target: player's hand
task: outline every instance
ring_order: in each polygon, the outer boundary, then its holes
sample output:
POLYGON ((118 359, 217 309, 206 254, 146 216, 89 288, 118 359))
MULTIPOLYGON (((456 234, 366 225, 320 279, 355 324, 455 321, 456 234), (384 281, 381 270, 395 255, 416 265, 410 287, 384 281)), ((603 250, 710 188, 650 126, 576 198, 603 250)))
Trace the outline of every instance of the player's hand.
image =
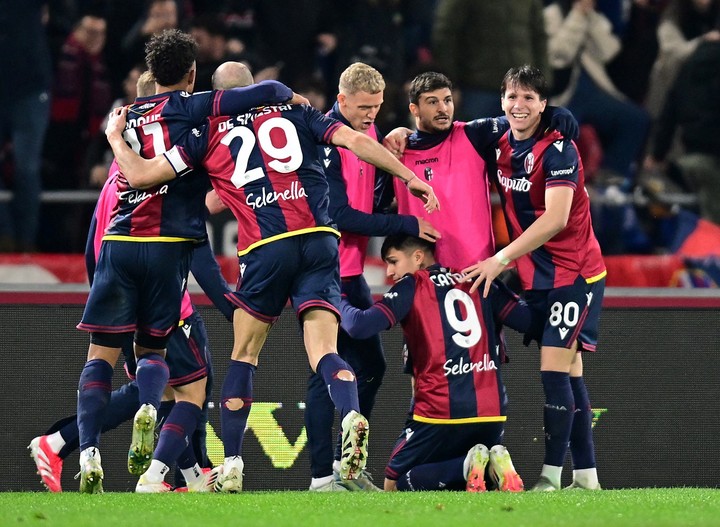
POLYGON ((301 95, 294 92, 293 93, 293 97, 287 102, 290 104, 303 104, 310 105, 310 101, 308 99, 301 95))
POLYGON ((127 112, 127 107, 119 107, 114 109, 110 112, 105 132, 108 139, 118 136, 121 136, 125 129, 127 112))
POLYGON ((421 180, 416 176, 414 175, 407 183, 408 190, 416 197, 423 200, 424 204, 424 208, 429 214, 435 210, 440 210, 440 204, 431 186, 421 180))
POLYGON ((412 134, 412 130, 404 127, 394 128, 388 135, 386 135, 383 141, 383 145, 386 148, 398 158, 402 157, 406 148, 408 136, 412 134))
POLYGON ((216 214, 228 208, 220 198, 217 193, 213 188, 206 195, 205 203, 210 215, 216 214))
POLYGON ((419 231, 418 237, 427 241, 434 242, 441 238, 440 232, 432 226, 432 224, 423 218, 418 216, 417 218, 419 231))
POLYGON ((494 256, 493 256, 466 268, 462 272, 466 274, 470 278, 476 278, 470 289, 470 294, 478 289, 483 282, 485 282, 483 293, 483 297, 487 298, 491 288, 492 282, 506 267, 494 256))

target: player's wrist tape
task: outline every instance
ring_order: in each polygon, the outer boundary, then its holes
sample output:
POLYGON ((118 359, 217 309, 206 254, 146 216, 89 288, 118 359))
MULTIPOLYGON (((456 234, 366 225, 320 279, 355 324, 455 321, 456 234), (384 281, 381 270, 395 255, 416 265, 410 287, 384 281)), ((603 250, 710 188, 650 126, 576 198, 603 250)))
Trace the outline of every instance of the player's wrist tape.
POLYGON ((417 175, 412 175, 414 176, 407 180, 404 180, 404 183, 406 187, 409 186, 410 182, 417 178, 417 175))
POLYGON ((504 255, 504 250, 499 250, 494 256, 501 264, 506 266, 507 265, 512 261, 504 255))

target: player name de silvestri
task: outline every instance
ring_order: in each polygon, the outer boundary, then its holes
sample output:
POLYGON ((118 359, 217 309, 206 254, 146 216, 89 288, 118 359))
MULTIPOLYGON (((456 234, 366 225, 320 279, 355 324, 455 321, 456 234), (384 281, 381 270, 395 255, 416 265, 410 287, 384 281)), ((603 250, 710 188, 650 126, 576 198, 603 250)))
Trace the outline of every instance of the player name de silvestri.
POLYGON ((290 110, 293 106, 285 104, 286 105, 273 105, 256 108, 246 113, 238 115, 231 119, 218 123, 218 132, 222 132, 234 128, 235 124, 245 125, 253 121, 258 117, 272 113, 290 110))

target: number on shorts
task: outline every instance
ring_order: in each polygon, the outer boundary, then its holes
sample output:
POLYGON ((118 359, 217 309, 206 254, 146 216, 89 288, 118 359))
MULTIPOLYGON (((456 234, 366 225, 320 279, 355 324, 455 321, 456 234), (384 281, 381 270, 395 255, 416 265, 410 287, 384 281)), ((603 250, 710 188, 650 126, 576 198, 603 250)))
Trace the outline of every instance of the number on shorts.
POLYGON ((273 159, 267 163, 268 167, 280 173, 291 173, 301 166, 303 159, 302 150, 296 128, 289 120, 281 117, 273 117, 262 123, 257 130, 257 138, 250 129, 240 126, 233 128, 222 138, 221 143, 229 147, 233 139, 240 138, 241 144, 235 159, 235 167, 231 180, 236 188, 240 188, 250 182, 263 178, 265 173, 262 167, 257 167, 247 171, 249 159, 257 140, 259 147, 265 154, 273 159), (272 130, 279 130, 283 131, 286 141, 283 147, 276 147, 271 138, 272 130))
POLYGON ((464 291, 457 289, 450 289, 445 297, 444 304, 444 308, 447 320, 449 324, 456 332, 452 336, 453 341, 458 345, 465 348, 469 348, 478 343, 482 335, 482 330, 474 303, 469 295, 464 291), (466 319, 460 319, 457 315, 455 307, 456 301, 465 307, 466 315, 466 319))
POLYGON ((569 302, 563 306, 563 304, 559 302, 552 303, 550 310, 550 314, 549 321, 552 327, 556 327, 561 324, 572 327, 578 323, 580 312, 580 308, 576 302, 569 302))

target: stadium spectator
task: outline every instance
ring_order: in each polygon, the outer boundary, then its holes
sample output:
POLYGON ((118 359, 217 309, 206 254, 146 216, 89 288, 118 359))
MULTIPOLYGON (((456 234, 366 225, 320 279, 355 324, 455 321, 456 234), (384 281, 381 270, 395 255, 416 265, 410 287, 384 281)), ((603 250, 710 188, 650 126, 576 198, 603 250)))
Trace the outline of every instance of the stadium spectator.
POLYGON ((234 318, 234 343, 231 363, 223 385, 221 419, 225 458, 223 471, 215 487, 222 492, 241 492, 244 464, 241 453, 245 429, 252 402, 252 381, 261 349, 271 326, 289 299, 302 322, 305 346, 312 370, 321 371, 342 421, 343 440, 340 473, 342 479, 353 479, 366 465, 368 422, 360 413, 354 372, 337 354, 339 287, 339 264, 336 238, 338 234, 327 213, 327 184, 319 166, 316 144, 325 143, 348 147, 360 158, 369 161, 406 181, 409 190, 425 201, 427 210, 435 210, 438 204, 430 186, 420 181, 377 142, 308 106, 282 105, 262 108, 232 118, 220 117, 209 119, 204 130, 188 134, 184 146, 165 156, 146 161, 133 152, 122 139, 126 109, 116 109, 106 132, 124 174, 136 185, 144 186, 172 180, 195 166, 206 166, 219 199, 229 207, 238 220, 238 252, 242 274, 237 291, 229 297, 237 307, 234 318), (236 153, 226 147, 237 137, 244 139, 235 145, 253 145, 236 153))
POLYGON ((558 131, 545 131, 541 124, 541 115, 546 106, 548 89, 543 74, 536 68, 526 65, 508 71, 502 83, 501 97, 510 129, 498 142, 496 148, 496 170, 488 170, 499 192, 512 242, 494 255, 463 270, 471 277, 477 277, 470 293, 482 285, 485 298, 490 292, 493 280, 515 259, 527 305, 545 314, 546 319, 541 344, 541 376, 546 399, 544 408, 545 458, 540 478, 532 489, 539 491, 560 490, 561 474, 569 442, 574 466, 572 488, 599 489, 592 436, 592 411, 583 378, 581 350, 595 351, 606 273, 599 246, 592 229, 588 196, 585 190, 582 163, 573 142, 562 138, 558 131))
POLYGON ((549 73, 546 36, 543 24, 542 0, 482 0, 440 0, 437 5, 432 39, 433 45, 433 57, 442 72, 452 79, 462 96, 458 98, 458 113, 461 119, 468 120, 483 116, 494 116, 502 113, 497 93, 497 87, 507 69, 517 63, 530 63, 549 73))
MULTIPOLYGON (((108 144, 104 133, 99 133, 94 137, 88 149, 85 165, 88 167, 88 182, 91 187, 103 188, 107 177, 109 168, 112 162, 112 152, 108 144)), ((144 65, 137 65, 129 71, 122 84, 123 86, 124 96, 114 101, 108 109, 108 112, 114 108, 119 106, 131 104, 138 95, 137 88, 137 84, 141 76, 146 69, 144 65)), ((108 119, 104 119, 99 128, 104 132, 108 119)), ((154 80, 151 75, 147 77, 152 83, 151 89, 154 94, 154 80)))
MULTIPOLYGON (((105 235, 93 282, 79 329, 90 332, 91 338, 87 361, 80 378, 78 392, 78 423, 80 434, 80 492, 91 493, 100 491, 104 475, 98 448, 100 432, 109 395, 114 365, 119 356, 122 343, 129 333, 135 333, 135 351, 138 367, 137 381, 141 406, 135 417, 128 463, 132 473, 142 474, 154 449, 154 431, 157 410, 169 373, 164 357, 166 342, 180 319, 180 304, 187 280, 189 261, 193 244, 206 240, 205 221, 205 192, 209 184, 206 176, 199 175, 146 191, 130 185, 124 176, 118 179, 120 199, 105 235)), ((293 92, 281 84, 270 82, 252 87, 216 92, 203 92, 190 96, 195 78, 196 43, 190 36, 176 30, 169 30, 153 37, 148 44, 146 61, 155 81, 157 95, 138 99, 130 109, 134 118, 124 135, 142 154, 150 157, 168 150, 175 141, 210 115, 220 112, 235 114, 264 103, 279 103, 291 99, 293 92)), ((193 419, 186 415, 185 425, 189 426, 193 419)))
POLYGON ((707 41, 701 43, 685 62, 669 92, 662 112, 655 126, 653 146, 645 161, 645 168, 651 171, 668 170, 668 161, 678 167, 683 177, 698 197, 701 217, 720 225, 720 103, 717 97, 720 92, 720 41, 707 41), (672 144, 678 132, 682 150, 675 158, 671 154, 672 144))
MULTIPOLYGON (((372 306, 372 295, 363 274, 370 236, 386 236, 392 234, 409 234, 433 241, 440 235, 426 220, 416 216, 374 213, 376 187, 386 184, 385 174, 377 174, 374 166, 361 160, 348 149, 323 146, 318 148, 329 187, 329 213, 342 234, 339 247, 341 292, 353 306, 364 308, 372 306)), ((312 478, 310 490, 378 490, 364 471, 350 481, 342 482, 339 477, 340 449, 336 449, 333 463, 333 439, 332 432, 335 410, 324 380, 317 372, 309 377, 305 411, 312 478)), ((327 115, 378 141, 382 138, 375 121, 383 103, 385 80, 378 70, 364 63, 352 63, 340 76, 337 101, 327 115)), ((341 330, 338 335, 337 353, 351 366, 357 377, 360 412, 369 419, 385 371, 385 359, 379 335, 360 340, 353 339, 341 330)))
POLYGON ((13 196, 9 203, 0 198, 0 252, 32 252, 36 248, 40 209, 41 177, 41 157, 50 108, 51 62, 45 33, 44 20, 47 2, 43 0, 30 0, 21 2, 5 2, 0 17, 0 42, 3 51, 0 56, 0 99, 11 102, 0 106, 0 190, 13 189, 13 196))
POLYGON ((100 125, 105 117, 112 101, 111 89, 103 56, 105 43, 106 21, 100 13, 91 13, 82 17, 66 40, 61 52, 53 84, 50 122, 45 143, 44 163, 44 183, 47 188, 60 189, 74 189, 82 187, 87 175, 81 173, 88 147, 96 136, 101 135, 100 125))
POLYGON ((697 48, 701 42, 708 41, 715 42, 720 41, 720 0, 672 0, 666 8, 657 30, 657 37, 659 48, 659 54, 653 66, 650 78, 650 87, 645 105, 653 118, 658 118, 664 106, 665 98, 684 62, 697 48))
POLYGON ((489 461, 489 478, 498 491, 522 491, 523 484, 502 441, 506 416, 507 396, 500 372, 500 325, 505 324, 520 331, 541 334, 542 315, 534 325, 531 311, 499 281, 493 284, 491 297, 485 299, 477 292, 468 294, 472 283, 455 269, 443 267, 434 260, 434 244, 413 236, 396 235, 385 238, 380 254, 387 265, 387 273, 396 283, 376 304, 364 309, 357 309, 344 297, 341 304, 342 326, 353 338, 365 339, 400 322, 407 347, 406 370, 413 375, 413 399, 411 414, 396 442, 385 471, 384 490, 467 490, 473 492, 486 491, 485 471, 489 461))
POLYGON ((636 166, 645 144, 649 125, 649 116, 645 110, 628 100, 613 84, 604 66, 620 51, 620 40, 613 32, 609 20, 596 9, 595 0, 559 0, 551 3, 544 10, 545 26, 548 36, 548 48, 550 64, 555 70, 552 104, 566 106, 581 124, 591 124, 599 135, 604 151, 602 166, 608 173, 608 178, 617 179, 623 190, 628 191, 633 187, 636 166))

